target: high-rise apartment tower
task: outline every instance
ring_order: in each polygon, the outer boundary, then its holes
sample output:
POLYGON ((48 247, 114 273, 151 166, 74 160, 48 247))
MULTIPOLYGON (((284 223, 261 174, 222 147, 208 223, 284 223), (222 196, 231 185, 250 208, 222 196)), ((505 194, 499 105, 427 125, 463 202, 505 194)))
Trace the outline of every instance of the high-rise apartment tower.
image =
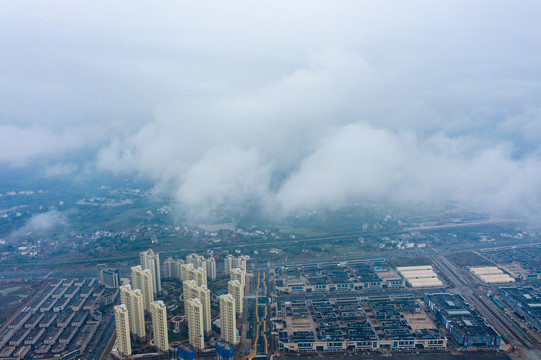
POLYGON ((124 304, 114 306, 115 322, 116 327, 117 345, 118 351, 122 354, 126 356, 130 356, 132 352, 131 347, 130 333, 129 316, 128 309, 124 304))

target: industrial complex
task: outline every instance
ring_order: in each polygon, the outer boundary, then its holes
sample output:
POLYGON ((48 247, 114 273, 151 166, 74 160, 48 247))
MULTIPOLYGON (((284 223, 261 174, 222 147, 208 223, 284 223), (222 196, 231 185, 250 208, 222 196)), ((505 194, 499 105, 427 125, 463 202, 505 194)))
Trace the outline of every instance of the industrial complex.
POLYGON ((437 327, 426 314, 421 304, 411 296, 403 296, 397 297, 381 296, 381 297, 323 300, 280 302, 276 303, 276 316, 273 320, 273 327, 277 330, 280 349, 286 351, 313 352, 375 351, 386 350, 439 350, 447 348, 447 339, 440 332, 437 327))
POLYGON ((419 352, 438 354, 459 351, 511 351, 513 342, 530 347, 541 334, 541 290, 538 282, 529 277, 518 276, 503 265, 492 263, 456 265, 442 258, 417 264, 397 265, 385 260, 314 261, 301 264, 259 267, 247 262, 248 256, 226 256, 223 267, 229 271, 215 270, 216 261, 196 254, 187 255, 186 260, 169 258, 158 268, 159 254, 146 250, 141 257, 141 264, 130 268, 131 280, 119 278, 119 272, 100 263, 97 278, 72 278, 52 281, 0 329, 0 359, 85 359, 91 350, 110 348, 108 359, 190 359, 214 357, 220 359, 267 359, 270 355, 307 354, 370 354, 377 355, 419 352), (182 288, 182 316, 170 316, 170 304, 162 300, 162 289, 182 288), (179 342, 176 328, 183 322, 186 332, 179 342), (501 319, 518 317, 522 329, 501 319), (220 291, 211 291, 217 282, 222 284, 220 291), (161 278, 169 281, 163 288, 161 278))
POLYGON ((526 319, 528 323, 534 327, 539 331, 541 331, 541 288, 539 287, 535 288, 531 286, 524 286, 522 287, 501 287, 499 291, 504 302, 510 306, 515 311, 526 319))
POLYGON ((99 309, 115 302, 118 294, 118 289, 109 289, 98 283, 97 279, 73 278, 75 279, 61 279, 50 284, 42 291, 14 318, 8 323, 0 334, 0 358, 8 358, 21 359, 25 358, 40 359, 54 359, 63 358, 67 355, 74 356, 82 356, 99 328, 105 331, 109 326, 112 330, 112 317, 103 315, 99 309))
POLYGON ((461 295, 445 293, 437 293, 433 294, 426 294, 425 297, 426 302, 433 311, 439 320, 460 347, 486 347, 499 348, 501 341, 501 335, 497 333, 494 329, 461 295))
POLYGON ((487 249, 482 251, 482 254, 492 261, 497 264, 512 276, 520 279, 526 282, 533 282, 541 280, 541 251, 541 245, 537 244, 537 245, 522 247, 518 246, 502 249, 487 249))
POLYGON ((290 293, 310 293, 334 291, 350 291, 374 289, 401 288, 405 285, 404 278, 400 276, 396 270, 392 269, 390 265, 384 262, 344 262, 337 264, 321 264, 280 267, 275 269, 276 278, 275 285, 277 293, 287 294, 290 293))

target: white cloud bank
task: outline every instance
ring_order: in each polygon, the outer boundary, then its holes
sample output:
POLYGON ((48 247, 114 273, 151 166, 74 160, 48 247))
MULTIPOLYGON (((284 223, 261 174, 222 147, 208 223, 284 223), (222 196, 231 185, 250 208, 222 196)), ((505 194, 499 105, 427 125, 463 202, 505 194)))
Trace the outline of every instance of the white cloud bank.
POLYGON ((0 162, 11 164, 59 158, 76 151, 94 152, 98 170, 139 173, 156 181, 156 188, 171 194, 179 203, 201 211, 224 204, 259 202, 270 211, 287 212, 302 208, 343 204, 351 200, 388 201, 406 204, 456 202, 484 210, 541 218, 541 53, 540 2, 526 1, 519 6, 502 1, 326 2, 152 2, 58 2, 53 5, 37 1, 3 3, 0 18, 0 46, 5 50, 0 58, 0 162))
POLYGON ((37 233, 46 232, 52 230, 58 227, 62 227, 68 224, 68 219, 66 214, 55 209, 53 209, 43 213, 37 214, 32 216, 21 228, 13 232, 9 237, 15 238, 23 236, 29 233, 39 232, 37 233))

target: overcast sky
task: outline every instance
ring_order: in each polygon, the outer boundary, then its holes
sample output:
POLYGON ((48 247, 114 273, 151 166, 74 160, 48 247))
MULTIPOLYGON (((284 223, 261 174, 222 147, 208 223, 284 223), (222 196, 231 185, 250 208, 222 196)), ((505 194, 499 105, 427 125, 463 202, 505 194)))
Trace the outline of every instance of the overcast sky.
POLYGON ((343 204, 353 200, 388 201, 412 205, 429 202, 452 202, 483 210, 511 212, 541 219, 541 2, 536 1, 246 1, 0 1, 0 167, 29 167, 46 176, 69 176, 89 169, 146 176, 178 203, 196 209, 251 200, 277 212, 343 204), (73 163, 73 154, 85 154, 85 162, 73 163))

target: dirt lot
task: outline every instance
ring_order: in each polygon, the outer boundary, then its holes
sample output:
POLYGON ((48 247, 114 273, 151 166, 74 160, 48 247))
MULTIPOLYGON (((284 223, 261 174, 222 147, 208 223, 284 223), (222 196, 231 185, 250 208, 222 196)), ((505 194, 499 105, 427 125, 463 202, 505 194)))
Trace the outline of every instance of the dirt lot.
POLYGON ((467 266, 483 266, 488 265, 493 266, 493 264, 487 260, 481 257, 473 252, 467 251, 469 252, 461 252, 453 254, 448 255, 447 258, 458 266, 462 267, 467 266))

